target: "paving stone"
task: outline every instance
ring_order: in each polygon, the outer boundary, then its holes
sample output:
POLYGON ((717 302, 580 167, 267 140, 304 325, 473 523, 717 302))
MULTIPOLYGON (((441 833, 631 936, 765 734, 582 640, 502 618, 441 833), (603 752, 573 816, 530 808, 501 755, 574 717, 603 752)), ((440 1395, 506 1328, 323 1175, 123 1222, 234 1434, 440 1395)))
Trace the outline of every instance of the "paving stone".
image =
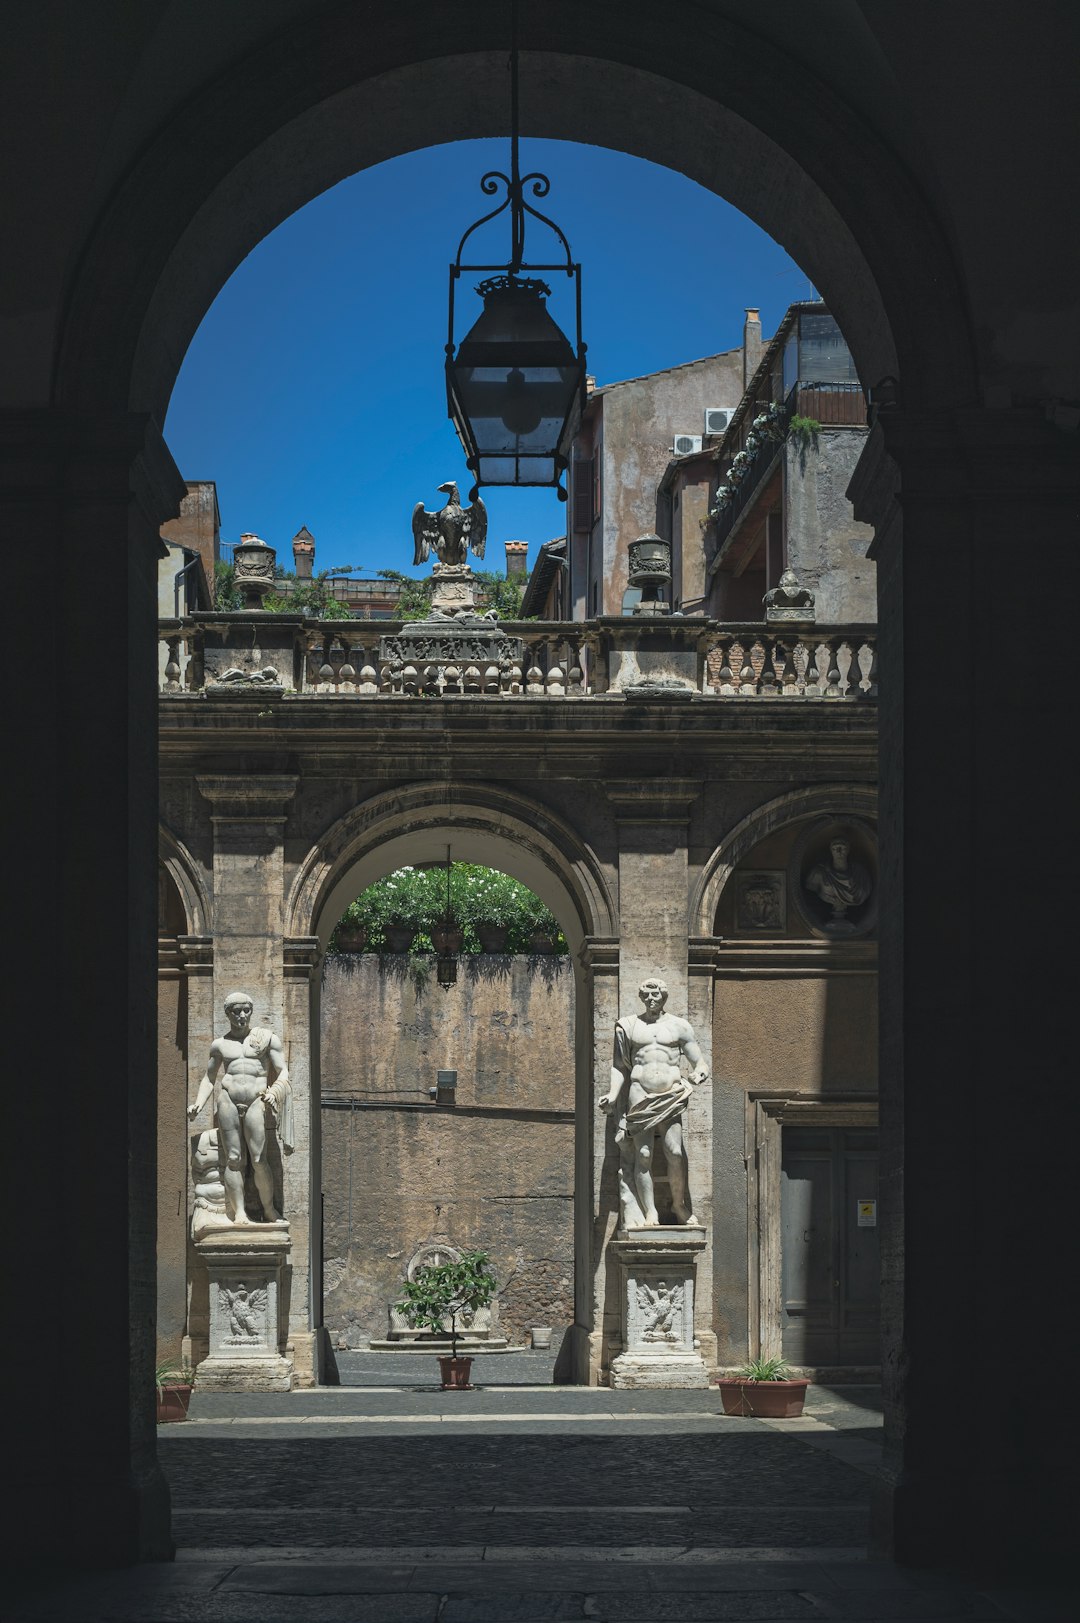
POLYGON ((860 1623, 894 1622, 919 1623, 923 1620, 976 1619, 1002 1623, 1006 1615, 984 1595, 966 1587, 933 1588, 904 1587, 841 1592, 837 1590, 812 1592, 819 1609, 818 1615, 824 1618, 856 1620, 860 1623))
POLYGON ((440 1623, 578 1623, 586 1617, 584 1593, 524 1592, 514 1589, 488 1594, 450 1594, 445 1597, 438 1615, 440 1623))
POLYGON ((585 1615, 609 1623, 721 1623, 756 1623, 761 1620, 815 1619, 821 1617, 813 1601, 793 1590, 751 1590, 742 1589, 721 1593, 700 1591, 679 1593, 616 1591, 598 1591, 590 1595, 585 1615))

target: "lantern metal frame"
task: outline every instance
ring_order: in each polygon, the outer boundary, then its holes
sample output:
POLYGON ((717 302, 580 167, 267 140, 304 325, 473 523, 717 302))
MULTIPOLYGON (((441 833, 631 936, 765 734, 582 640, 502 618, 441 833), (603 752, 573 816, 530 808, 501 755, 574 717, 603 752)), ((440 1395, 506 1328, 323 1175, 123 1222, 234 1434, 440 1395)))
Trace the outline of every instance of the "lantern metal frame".
MULTIPOLYGON (((586 346, 582 339, 581 302, 581 264, 574 261, 566 235, 555 222, 525 199, 526 187, 537 200, 548 196, 551 179, 538 170, 521 175, 519 156, 519 117, 517 3, 511 5, 511 124, 510 173, 490 169, 479 182, 483 194, 493 198, 503 186, 507 191, 502 203, 469 225, 459 242, 456 256, 449 269, 448 330, 445 366, 448 410, 475 481, 469 498, 474 501, 481 485, 555 486, 560 499, 567 500, 561 481, 569 460, 560 449, 567 437, 568 425, 583 411, 586 400, 586 346), (576 330, 574 352, 578 380, 563 417, 555 445, 540 451, 515 451, 506 455, 515 461, 516 478, 504 482, 480 478, 479 468, 482 452, 456 386, 455 289, 462 274, 493 273, 475 287, 481 298, 500 289, 548 297, 552 289, 536 275, 522 276, 523 272, 567 275, 574 282, 576 330), (511 256, 506 264, 464 262, 464 247, 473 233, 508 210, 511 220, 511 256), (526 262, 524 258, 526 214, 545 225, 556 235, 566 257, 552 262, 526 262), (535 478, 521 477, 521 465, 540 460, 554 464, 554 477, 535 478)), ((570 346, 570 342, 549 316, 560 337, 570 346)))

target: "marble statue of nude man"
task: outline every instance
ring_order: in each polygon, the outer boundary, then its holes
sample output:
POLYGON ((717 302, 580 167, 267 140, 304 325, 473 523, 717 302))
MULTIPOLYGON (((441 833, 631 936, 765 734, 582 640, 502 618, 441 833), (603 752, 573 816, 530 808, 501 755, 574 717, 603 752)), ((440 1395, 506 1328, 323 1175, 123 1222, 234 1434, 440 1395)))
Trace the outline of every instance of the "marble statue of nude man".
POLYGON ((660 978, 644 980, 639 989, 644 1014, 617 1023, 610 1089, 598 1102, 606 1114, 618 1109, 624 1086, 629 1085, 627 1105, 617 1124, 616 1141, 620 1146, 619 1190, 622 1228, 659 1226, 652 1173, 653 1143, 659 1135, 664 1145, 675 1217, 681 1225, 696 1224, 688 1188, 688 1161, 681 1120, 693 1088, 707 1080, 709 1074, 690 1023, 665 1011, 668 989, 660 978), (684 1055, 691 1068, 690 1080, 683 1078, 680 1061, 684 1055))
POLYGON ((275 1204, 273 1172, 267 1158, 267 1110, 271 1112, 283 1152, 292 1151, 291 1088, 281 1039, 268 1028, 252 1027, 253 999, 244 992, 232 992, 223 1002, 230 1030, 212 1042, 208 1064, 194 1103, 188 1107, 188 1117, 195 1119, 212 1095, 228 1214, 234 1223, 249 1224, 244 1195, 244 1172, 249 1161, 266 1222, 281 1221, 275 1204))

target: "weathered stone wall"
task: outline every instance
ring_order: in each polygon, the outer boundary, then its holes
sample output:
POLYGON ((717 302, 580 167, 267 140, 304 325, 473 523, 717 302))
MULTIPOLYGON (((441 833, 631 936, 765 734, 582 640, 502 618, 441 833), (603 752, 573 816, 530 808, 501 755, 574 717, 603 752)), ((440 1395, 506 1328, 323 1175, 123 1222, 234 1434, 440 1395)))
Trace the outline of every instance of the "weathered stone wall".
POLYGON ((816 616, 821 624, 873 622, 877 619, 876 565, 865 555, 874 532, 870 526, 856 520, 846 492, 867 437, 862 429, 825 427, 804 447, 790 436, 784 445, 784 474, 787 496, 788 534, 788 559, 800 582, 816 592, 816 616))
POLYGON ((603 415, 601 546, 596 548, 594 567, 600 571, 600 613, 620 614, 627 584, 628 548, 630 541, 657 528, 657 486, 671 458, 674 434, 702 434, 707 407, 735 407, 743 393, 743 352, 740 348, 604 388, 603 415))
POLYGON ((558 1335, 573 1319, 574 978, 568 959, 478 955, 459 959, 459 982, 445 993, 425 960, 427 982, 418 982, 416 959, 365 954, 328 959, 322 987, 322 1096, 325 1321, 332 1337, 353 1345, 387 1332, 387 1305, 397 1297, 406 1264, 419 1244, 436 1238, 489 1251, 501 1282, 513 1275, 499 1303, 502 1332, 519 1342, 532 1324, 551 1324, 558 1335), (440 1068, 458 1071, 456 1105, 435 1107, 427 1096, 440 1068))

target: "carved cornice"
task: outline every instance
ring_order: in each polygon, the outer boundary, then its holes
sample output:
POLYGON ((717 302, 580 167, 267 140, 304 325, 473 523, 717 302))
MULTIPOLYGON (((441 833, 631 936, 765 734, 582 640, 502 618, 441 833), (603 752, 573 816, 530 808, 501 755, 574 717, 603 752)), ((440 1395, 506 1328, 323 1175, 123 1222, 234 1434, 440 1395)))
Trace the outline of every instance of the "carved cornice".
POLYGON ((715 949, 715 972, 718 979, 818 978, 828 976, 858 974, 876 974, 878 965, 877 940, 836 941, 779 939, 753 940, 718 940, 715 949))

